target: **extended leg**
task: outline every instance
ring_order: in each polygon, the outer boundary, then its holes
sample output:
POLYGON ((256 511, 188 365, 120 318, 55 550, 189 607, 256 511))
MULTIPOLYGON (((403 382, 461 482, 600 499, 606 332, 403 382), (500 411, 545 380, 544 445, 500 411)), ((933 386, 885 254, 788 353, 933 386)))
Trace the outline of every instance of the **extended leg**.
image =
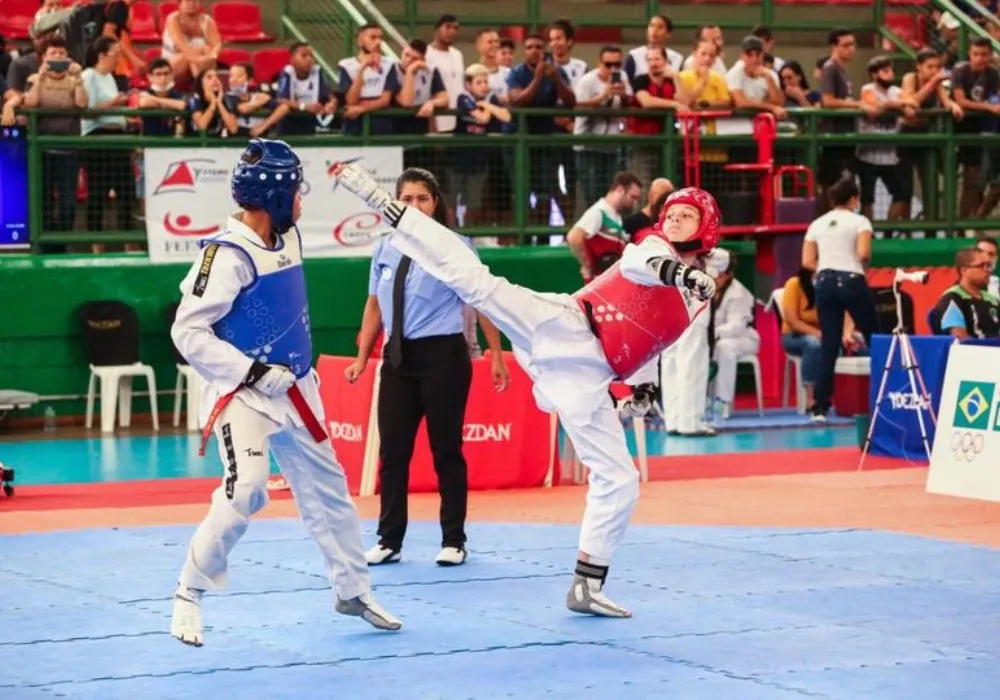
POLYGON ((492 274, 474 251, 456 234, 414 208, 408 207, 398 223, 391 243, 428 273, 452 289, 461 299, 487 316, 510 340, 512 344, 530 352, 534 333, 538 326, 564 310, 551 299, 492 274))
POLYGON ((281 428, 274 421, 248 408, 237 397, 220 416, 215 431, 225 472, 223 483, 214 491, 209 512, 197 529, 188 548, 186 560, 181 572, 170 633, 182 642, 201 647, 203 637, 200 604, 202 591, 225 588, 229 555, 248 527, 251 516, 268 504, 266 485, 269 472, 268 436, 281 428))

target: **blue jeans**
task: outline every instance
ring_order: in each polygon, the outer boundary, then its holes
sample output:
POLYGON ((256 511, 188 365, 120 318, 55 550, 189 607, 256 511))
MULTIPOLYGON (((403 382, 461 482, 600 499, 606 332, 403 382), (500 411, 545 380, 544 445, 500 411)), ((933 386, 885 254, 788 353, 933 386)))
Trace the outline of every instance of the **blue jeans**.
POLYGON ((815 388, 816 405, 820 408, 828 411, 832 404, 836 360, 841 351, 845 313, 850 313, 858 332, 863 335, 867 347, 871 347, 871 335, 876 332, 878 324, 874 300, 864 275, 842 271, 821 270, 814 281, 816 304, 822 336, 822 358, 815 388))
POLYGON ((794 332, 783 334, 781 339, 782 347, 788 355, 801 358, 801 367, 802 383, 806 386, 815 386, 822 361, 821 339, 817 337, 794 332))

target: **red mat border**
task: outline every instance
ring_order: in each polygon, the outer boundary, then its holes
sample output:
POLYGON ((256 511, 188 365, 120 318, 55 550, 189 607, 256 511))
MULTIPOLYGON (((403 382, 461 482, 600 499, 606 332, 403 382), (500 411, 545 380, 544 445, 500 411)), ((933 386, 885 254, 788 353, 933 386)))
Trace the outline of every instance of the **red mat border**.
MULTIPOLYGON (((218 478, 185 478, 99 483, 17 486, 14 498, 0 498, 0 512, 145 507, 202 504, 207 506, 210 494, 219 482, 218 478)), ((649 477, 651 481, 671 481, 854 471, 861 455, 856 447, 840 448, 815 449, 651 457, 649 461, 649 477)), ((869 456, 865 464, 865 470, 878 470, 926 466, 902 460, 869 456)), ((272 500, 290 499, 289 492, 270 492, 272 500)))

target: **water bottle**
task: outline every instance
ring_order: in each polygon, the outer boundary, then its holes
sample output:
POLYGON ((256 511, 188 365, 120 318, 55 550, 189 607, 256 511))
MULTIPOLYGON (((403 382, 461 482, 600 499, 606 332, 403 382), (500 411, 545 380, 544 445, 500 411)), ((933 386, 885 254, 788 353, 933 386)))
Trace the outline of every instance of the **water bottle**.
POLYGON ((45 432, 51 432, 56 430, 56 411, 51 405, 46 408, 44 415, 44 428, 45 432))

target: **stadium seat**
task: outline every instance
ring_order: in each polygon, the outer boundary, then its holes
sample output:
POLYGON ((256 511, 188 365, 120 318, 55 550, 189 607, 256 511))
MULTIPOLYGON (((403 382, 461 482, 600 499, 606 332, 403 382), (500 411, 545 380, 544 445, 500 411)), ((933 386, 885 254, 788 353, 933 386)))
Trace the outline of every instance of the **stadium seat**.
POLYGON ((219 53, 218 63, 231 68, 234 65, 240 63, 252 63, 252 55, 250 51, 244 49, 232 48, 223 48, 219 53))
MULTIPOLYGON (((911 47, 918 49, 924 47, 923 32, 917 16, 905 11, 894 11, 885 13, 884 17, 885 27, 894 33, 911 47)), ((888 40, 882 40, 884 44, 888 40)))
POLYGON ((159 19, 158 25, 161 32, 165 33, 166 29, 166 23, 167 19, 172 12, 176 11, 178 7, 178 3, 169 0, 160 2, 157 7, 159 19))
POLYGON ((5 0, 3 4, 3 11, 0 15, 0 34, 8 40, 24 40, 29 38, 29 28, 38 9, 38 3, 34 0, 5 0))
POLYGON ((153 60, 161 57, 162 53, 162 46, 156 46, 148 48, 143 52, 143 56, 147 66, 151 64, 153 60))
POLYGON ((257 82, 262 84, 274 82, 279 74, 289 61, 289 51, 283 47, 257 50, 253 55, 253 66, 257 82))
POLYGON ((260 8, 256 3, 235 1, 237 2, 217 2, 212 7, 212 16, 219 28, 223 41, 230 42, 257 43, 271 43, 275 38, 263 31, 263 27, 260 8))
POLYGON ((157 18, 154 6, 149 2, 139 0, 132 5, 131 12, 131 39, 136 43, 157 43, 162 40, 156 22, 157 18))

